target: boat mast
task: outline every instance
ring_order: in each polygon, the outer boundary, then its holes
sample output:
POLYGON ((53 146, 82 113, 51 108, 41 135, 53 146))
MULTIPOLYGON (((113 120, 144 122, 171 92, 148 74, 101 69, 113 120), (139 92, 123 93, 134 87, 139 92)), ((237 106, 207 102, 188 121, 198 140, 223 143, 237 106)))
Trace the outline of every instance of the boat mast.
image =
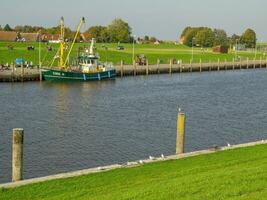
POLYGON ((70 55, 75 43, 78 36, 82 27, 82 26, 85 22, 85 18, 83 17, 80 21, 79 25, 78 25, 76 33, 71 45, 70 49, 65 60, 64 65, 65 67, 67 63, 70 55))
POLYGON ((95 51, 95 45, 96 41, 95 38, 92 38, 90 48, 90 53, 89 51, 90 55, 94 55, 95 53, 94 49, 95 51))
POLYGON ((64 39, 65 35, 64 18, 62 17, 61 16, 60 25, 60 34, 61 32, 60 39, 60 66, 61 68, 65 68, 64 59, 64 53, 65 43, 64 39))

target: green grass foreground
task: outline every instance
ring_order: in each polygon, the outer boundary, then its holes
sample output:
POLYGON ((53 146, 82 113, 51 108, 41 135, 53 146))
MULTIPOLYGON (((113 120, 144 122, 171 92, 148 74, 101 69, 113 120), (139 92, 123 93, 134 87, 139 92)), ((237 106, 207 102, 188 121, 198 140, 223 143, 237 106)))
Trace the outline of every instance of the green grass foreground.
POLYGON ((13 189, 0 189, 0 199, 3 200, 27 199, 50 200, 73 199, 77 200, 84 199, 105 200, 120 199, 168 199, 191 200, 258 200, 267 199, 267 144, 257 146, 232 150, 177 160, 167 161, 148 164, 139 167, 119 169, 111 171, 72 178, 50 181, 21 187, 13 189))
MULTIPOLYGON (((170 63, 170 59, 182 60, 184 64, 185 63, 189 63, 192 57, 192 48, 182 45, 178 45, 165 43, 159 45, 149 44, 135 44, 135 54, 145 54, 148 59, 149 64, 156 64, 158 59, 164 64, 170 63)), ((12 42, 0 42, 0 63, 4 64, 14 62, 16 58, 23 58, 28 62, 32 61, 36 66, 39 62, 39 54, 38 50, 39 44, 36 42, 31 43, 27 42, 26 43, 12 42), (28 51, 27 48, 29 46, 34 46, 36 50, 32 51, 28 51), (7 46, 12 45, 15 50, 8 50, 7 46)), ((219 58, 222 63, 226 61, 230 62, 234 59, 241 60, 245 61, 248 57, 252 61, 255 57, 255 53, 253 50, 243 51, 238 51, 236 56, 235 52, 230 52, 227 54, 219 54, 213 53, 211 48, 207 48, 203 49, 199 48, 194 48, 193 50, 194 54, 193 58, 193 62, 198 63, 202 60, 202 62, 217 62, 219 58)), ((132 64, 133 48, 133 44, 122 44, 126 48, 123 50, 117 50, 117 44, 97 44, 97 50, 100 56, 102 61, 106 61, 111 62, 115 65, 119 65, 122 59, 125 64, 132 64)), ((53 52, 48 52, 46 48, 47 44, 45 43, 41 43, 41 48, 42 62, 44 66, 50 66, 51 62, 57 51, 59 44, 51 44, 54 48, 53 52)), ((74 47, 71 57, 76 59, 79 47, 90 46, 90 43, 77 43, 74 47)), ((256 52, 256 59, 266 59, 266 54, 260 52, 256 52)), ((56 66, 57 62, 54 63, 56 66)))

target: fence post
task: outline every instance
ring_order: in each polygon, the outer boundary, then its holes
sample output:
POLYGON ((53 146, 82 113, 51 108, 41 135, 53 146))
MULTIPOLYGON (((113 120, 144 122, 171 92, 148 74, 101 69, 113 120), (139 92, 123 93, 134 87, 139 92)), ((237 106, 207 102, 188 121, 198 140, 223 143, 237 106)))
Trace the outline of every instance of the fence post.
POLYGON ((176 154, 183 154, 184 152, 184 143, 185 127, 185 113, 181 112, 179 108, 177 122, 177 130, 176 147, 176 154))
POLYGON ((22 129, 13 129, 13 135, 12 156, 12 182, 14 182, 19 181, 23 179, 23 148, 24 130, 22 129))

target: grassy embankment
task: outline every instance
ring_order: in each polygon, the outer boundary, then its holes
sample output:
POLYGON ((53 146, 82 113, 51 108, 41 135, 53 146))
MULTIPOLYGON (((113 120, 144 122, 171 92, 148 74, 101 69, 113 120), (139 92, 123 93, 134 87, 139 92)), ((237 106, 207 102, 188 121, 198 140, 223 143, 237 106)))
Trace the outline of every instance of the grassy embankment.
POLYGON ((266 169, 267 163, 267 145, 256 146, 232 150, 182 159, 148 164, 138 167, 121 169, 78 177, 51 181, 25 186, 13 189, 0 189, 0 200, 30 199, 47 200, 74 199, 78 200, 83 199, 106 200, 119 199, 169 199, 192 200, 255 200, 266 199, 267 195, 267 173, 266 169))
MULTIPOLYGON (((188 63, 191 59, 192 49, 183 45, 165 44, 158 45, 150 44, 135 44, 135 54, 145 54, 148 59, 150 64, 155 64, 159 58, 162 63, 169 63, 169 60, 175 58, 178 60, 182 59, 184 63, 188 63)), ((0 42, 0 63, 9 63, 14 62, 15 58, 23 58, 28 61, 33 61, 36 65, 38 62, 38 43, 26 43, 4 42, 0 42), (34 46, 36 47, 35 51, 28 51, 26 46, 34 46), (8 50, 6 46, 11 45, 14 47, 14 50, 8 50)), ((125 50, 116 50, 117 44, 104 44, 109 49, 106 51, 102 44, 97 44, 98 53, 100 54, 102 61, 108 61, 114 64, 118 64, 122 59, 127 64, 132 64, 132 44, 124 44, 125 50)), ((231 52, 228 54, 214 54, 211 49, 206 49, 194 48, 194 62, 199 62, 200 58, 204 62, 215 61, 217 62, 218 58, 222 61, 232 61, 235 57, 235 53, 231 52)), ((46 44, 42 42, 42 55, 43 65, 49 65, 55 54, 57 50, 58 44, 53 44, 54 48, 55 47, 53 52, 48 52, 46 49, 46 44)), ((256 53, 247 51, 245 51, 243 52, 238 52, 238 57, 242 59, 247 59, 245 58, 254 59, 256 53)), ((72 57, 77 57, 78 48, 86 44, 76 44, 73 52, 72 57)), ((257 59, 261 58, 266 59, 266 56, 261 53, 257 53, 257 59)))

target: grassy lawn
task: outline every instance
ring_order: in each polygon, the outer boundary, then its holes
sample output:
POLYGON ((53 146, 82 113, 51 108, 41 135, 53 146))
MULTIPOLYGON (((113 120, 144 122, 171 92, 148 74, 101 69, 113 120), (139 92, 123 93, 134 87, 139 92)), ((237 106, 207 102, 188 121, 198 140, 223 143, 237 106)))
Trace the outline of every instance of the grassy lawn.
MULTIPOLYGON (((165 44, 158 45, 150 44, 135 44, 135 54, 145 54, 148 59, 150 64, 155 64, 159 58, 162 63, 169 63, 169 60, 174 58, 178 60, 182 59, 184 63, 189 63, 192 53, 192 49, 183 45, 165 44)), ((38 43, 26 43, 4 42, 0 42, 0 63, 9 63, 13 62, 17 58, 23 58, 28 61, 32 61, 33 63, 38 64, 38 43), (28 51, 26 46, 34 46, 36 47, 35 51, 28 51), (11 45, 14 47, 14 50, 8 50, 6 46, 11 45)), ((126 64, 132 64, 132 44, 123 44, 126 50, 117 50, 117 44, 97 44, 98 53, 100 54, 102 61, 108 61, 114 64, 119 64, 122 59, 126 64), (102 46, 106 46, 108 50, 107 50, 102 46)), ((232 61, 236 57, 235 52, 231 52, 228 54, 214 54, 211 49, 194 48, 193 62, 198 62, 201 58, 203 62, 216 61, 219 59, 222 61, 232 61)), ((46 49, 46 44, 42 42, 41 49, 43 65, 48 66, 51 62, 56 52, 59 45, 57 44, 51 44, 55 47, 53 52, 48 52, 46 49)), ((238 53, 237 57, 244 60, 248 57, 250 59, 254 59, 255 55, 254 51, 244 51, 238 53)), ((77 56, 78 48, 85 45, 90 45, 88 44, 80 44, 76 44, 73 52, 71 56, 76 57, 77 56)), ((266 56, 262 53, 258 52, 256 55, 257 60, 261 58, 266 59, 266 56)))
POLYGON ((191 200, 254 200, 266 199, 267 195, 267 173, 266 169, 267 163, 267 145, 261 145, 257 146, 226 151, 208 155, 204 155, 172 161, 168 161, 149 164, 140 167, 124 169, 119 169, 107 172, 60 180, 57 180, 25 186, 14 189, 0 189, 0 200, 31 199, 43 200, 47 199, 51 200, 72 199, 78 200, 83 199, 105 200, 120 199, 168 199, 191 200))

